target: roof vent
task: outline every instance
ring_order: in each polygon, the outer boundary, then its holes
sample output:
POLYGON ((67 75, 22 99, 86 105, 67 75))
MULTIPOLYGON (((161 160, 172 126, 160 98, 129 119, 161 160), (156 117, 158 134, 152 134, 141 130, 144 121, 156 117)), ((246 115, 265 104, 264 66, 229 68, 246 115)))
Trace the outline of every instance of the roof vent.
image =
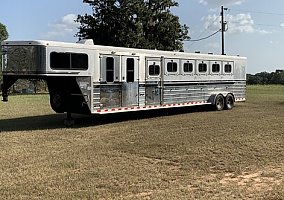
POLYGON ((81 44, 90 45, 94 45, 93 40, 91 39, 81 39, 83 40, 79 40, 77 43, 81 44))

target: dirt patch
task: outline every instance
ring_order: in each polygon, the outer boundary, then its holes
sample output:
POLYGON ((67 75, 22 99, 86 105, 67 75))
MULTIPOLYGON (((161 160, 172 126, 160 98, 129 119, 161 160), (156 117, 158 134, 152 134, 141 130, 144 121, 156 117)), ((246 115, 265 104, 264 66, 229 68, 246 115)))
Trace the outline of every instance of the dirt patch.
POLYGON ((222 179, 221 177, 220 184, 225 187, 229 186, 233 186, 238 187, 241 189, 245 189, 249 192, 268 191, 272 190, 272 188, 284 184, 284 163, 283 165, 275 167, 276 166, 269 166, 262 170, 254 172, 253 171, 247 172, 243 172, 239 175, 235 175, 234 173, 226 173, 222 179))

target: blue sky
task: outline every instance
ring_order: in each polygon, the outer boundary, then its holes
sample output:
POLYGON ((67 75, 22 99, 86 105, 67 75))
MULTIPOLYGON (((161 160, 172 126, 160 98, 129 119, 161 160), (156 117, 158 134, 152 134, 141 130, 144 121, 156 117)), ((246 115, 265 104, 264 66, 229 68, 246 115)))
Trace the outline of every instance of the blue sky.
MULTIPOLYGON (((279 69, 284 69, 284 41, 284 0, 278 0, 268 1, 266 0, 178 0, 179 7, 172 9, 173 13, 179 16, 182 24, 187 24, 190 28, 190 37, 193 39, 199 39, 208 36, 220 29, 220 6, 223 5, 228 9, 225 13, 225 19, 228 23, 228 29, 225 35, 225 53, 229 55, 239 55, 248 57, 248 73, 255 73, 265 71, 270 72, 279 69)), ((6 25, 10 36, 8 40, 36 40, 40 39, 73 42, 78 41, 74 36, 77 31, 78 24, 73 21, 78 14, 91 13, 92 9, 88 4, 84 4, 82 0, 14 0, 1 2, 0 13, 0 22, 6 25)), ((190 52, 200 51, 203 53, 208 53, 221 54, 221 34, 216 34, 208 39, 197 42, 185 42, 184 47, 185 51, 190 52)))

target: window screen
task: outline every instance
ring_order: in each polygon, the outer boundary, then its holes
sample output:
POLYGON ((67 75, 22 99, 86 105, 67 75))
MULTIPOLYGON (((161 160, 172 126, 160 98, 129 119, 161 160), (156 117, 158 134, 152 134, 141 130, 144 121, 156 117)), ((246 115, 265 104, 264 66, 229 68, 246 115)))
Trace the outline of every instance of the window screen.
POLYGON ((177 72, 177 63, 172 61, 173 62, 168 62, 167 65, 167 71, 170 72, 177 72))
POLYGON ((109 82, 113 82, 114 80, 114 58, 112 57, 107 57, 106 60, 106 81, 109 82))
POLYGON ((212 71, 213 73, 217 73, 220 72, 220 64, 216 63, 215 62, 212 66, 212 71))
POLYGON ((225 64, 225 71, 224 69, 225 73, 231 73, 232 71, 232 65, 230 64, 225 64))
POLYGON ((127 69, 127 74, 126 81, 129 82, 134 82, 134 59, 132 58, 127 58, 127 63, 126 61, 127 67, 126 65, 127 69))
POLYGON ((154 76, 156 76, 160 74, 160 66, 159 65, 155 65, 155 62, 154 64, 149 66, 149 75, 154 76))
POLYGON ((185 62, 183 66, 184 72, 189 73, 193 72, 193 64, 188 62, 186 64, 185 62))
POLYGON ((199 72, 203 73, 207 72, 207 64, 205 63, 199 63, 198 68, 199 72))

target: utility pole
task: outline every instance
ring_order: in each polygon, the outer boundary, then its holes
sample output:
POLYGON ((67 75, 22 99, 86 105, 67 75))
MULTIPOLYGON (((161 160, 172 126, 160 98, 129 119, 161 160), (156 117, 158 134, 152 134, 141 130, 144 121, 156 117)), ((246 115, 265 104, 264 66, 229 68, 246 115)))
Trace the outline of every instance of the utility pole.
POLYGON ((221 29, 222 39, 221 37, 222 43, 221 41, 222 45, 222 55, 225 55, 225 45, 224 38, 224 34, 226 30, 225 31, 226 27, 226 22, 224 22, 224 10, 226 10, 229 8, 223 8, 225 7, 221 6, 221 29))

